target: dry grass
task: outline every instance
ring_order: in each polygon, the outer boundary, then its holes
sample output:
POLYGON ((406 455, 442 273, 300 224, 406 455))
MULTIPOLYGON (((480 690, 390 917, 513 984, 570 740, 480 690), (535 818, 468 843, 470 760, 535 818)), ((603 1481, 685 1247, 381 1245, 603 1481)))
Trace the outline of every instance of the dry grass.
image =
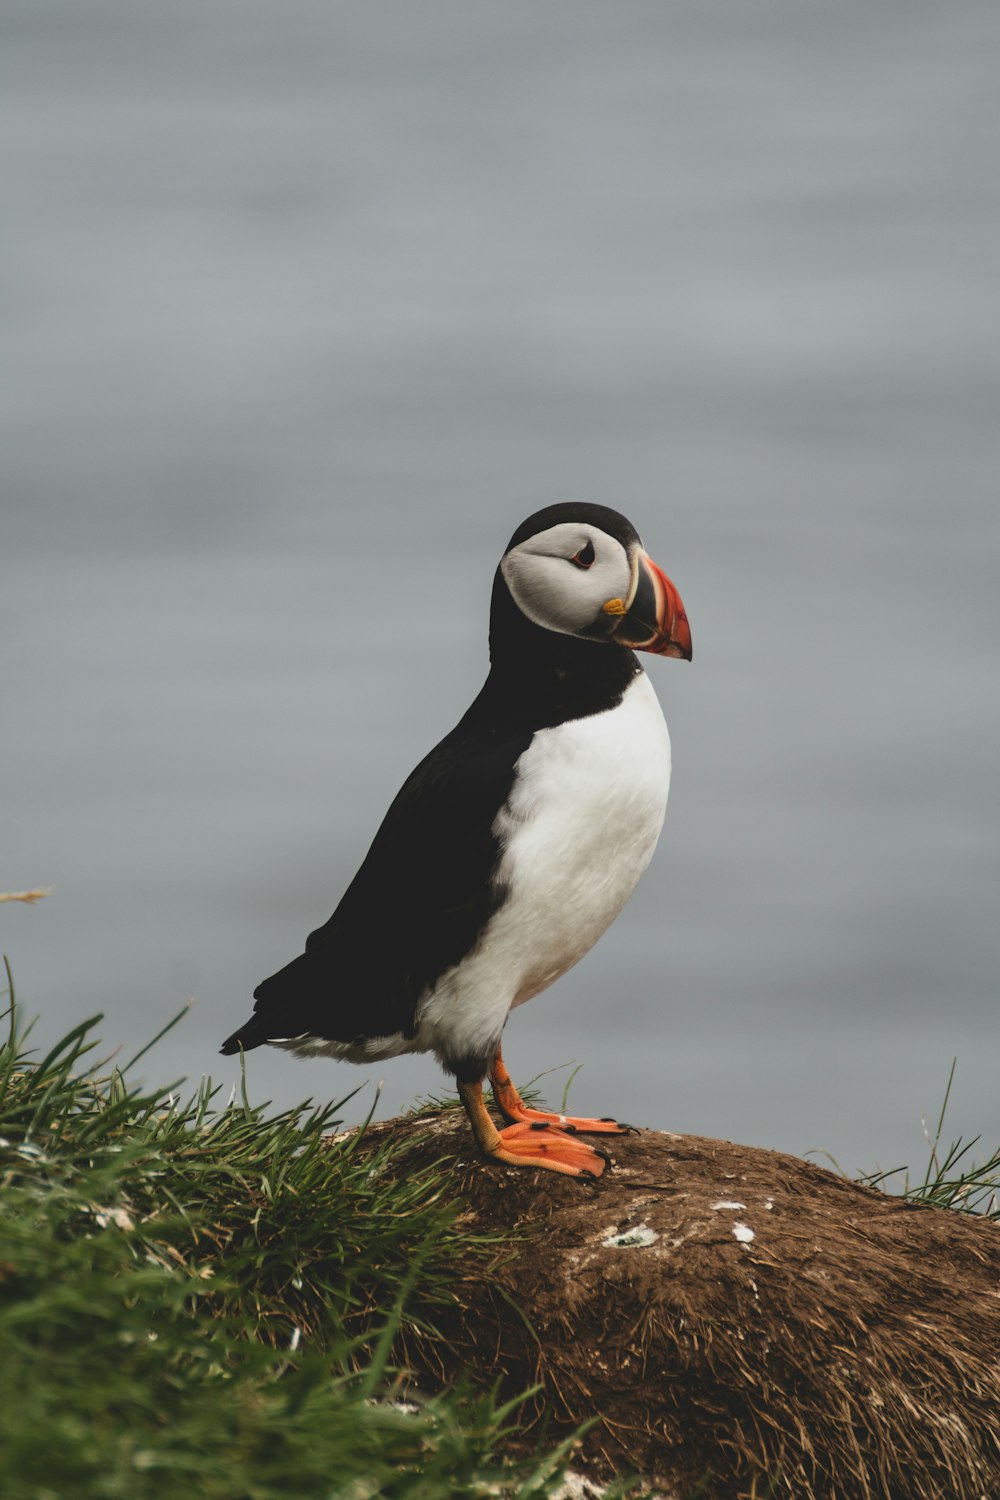
POLYGON ((480 1378, 543 1383, 538 1414, 568 1425, 596 1415, 600 1420, 585 1439, 585 1452, 597 1476, 635 1467, 667 1494, 713 1500, 979 1500, 1000 1496, 1000 1230, 985 1218, 893 1197, 788 1156, 715 1141, 650 1133, 614 1141, 615 1170, 591 1186, 475 1164, 463 1124, 448 1114, 386 1126, 398 1148, 408 1143, 410 1170, 450 1155, 457 1185, 469 1203, 468 1227, 482 1233, 518 1233, 523 1240, 500 1274, 508 1304, 484 1285, 441 1341, 407 1340, 410 1359, 434 1381, 474 1366, 480 1378))

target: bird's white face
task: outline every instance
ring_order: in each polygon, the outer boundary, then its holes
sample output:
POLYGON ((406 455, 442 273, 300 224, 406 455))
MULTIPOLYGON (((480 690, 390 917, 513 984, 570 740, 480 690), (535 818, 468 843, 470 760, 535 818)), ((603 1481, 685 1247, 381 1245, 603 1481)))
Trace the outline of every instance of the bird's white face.
POLYGON ((553 632, 596 641, 612 641, 622 646, 690 660, 691 651, 690 631, 678 591, 636 540, 628 547, 592 522, 562 522, 530 536, 508 551, 499 566, 512 598, 523 614, 534 624, 553 632))
POLYGON ((590 638, 610 635, 618 621, 603 609, 610 600, 626 601, 632 582, 632 563, 623 544, 591 523, 561 523, 531 537, 507 553, 500 566, 515 603, 534 624, 559 633, 590 638))

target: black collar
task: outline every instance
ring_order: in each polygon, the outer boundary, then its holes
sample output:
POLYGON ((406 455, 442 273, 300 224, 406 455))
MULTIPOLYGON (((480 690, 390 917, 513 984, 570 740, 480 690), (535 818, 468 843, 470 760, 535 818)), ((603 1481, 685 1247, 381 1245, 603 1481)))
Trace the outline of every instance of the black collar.
POLYGON ((603 712, 618 705, 628 685, 642 670, 633 652, 609 642, 592 642, 545 629, 529 620, 515 604, 500 568, 494 578, 490 626, 491 672, 474 708, 502 715, 510 722, 528 719, 536 729, 603 712))

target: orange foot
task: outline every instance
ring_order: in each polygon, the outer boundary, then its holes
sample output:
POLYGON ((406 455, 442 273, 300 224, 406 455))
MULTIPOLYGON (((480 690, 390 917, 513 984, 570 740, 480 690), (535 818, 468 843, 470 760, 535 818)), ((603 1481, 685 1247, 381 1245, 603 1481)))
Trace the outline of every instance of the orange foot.
POLYGON ((497 1132, 497 1145, 483 1148, 491 1159, 511 1165, 537 1167, 576 1177, 600 1177, 608 1162, 608 1157, 602 1152, 545 1123, 525 1122, 511 1125, 497 1132))
POLYGON ((512 1165, 539 1168, 575 1177, 600 1177, 609 1159, 604 1153, 545 1123, 519 1122, 498 1132, 485 1106, 481 1083, 458 1083, 458 1090, 480 1149, 488 1159, 512 1165))
POLYGON ((616 1121, 610 1117, 596 1118, 570 1117, 556 1113, 536 1110, 526 1105, 521 1098, 506 1069, 499 1048, 489 1075, 496 1103, 506 1119, 515 1123, 524 1123, 539 1126, 547 1126, 570 1133, 599 1133, 603 1134, 638 1133, 636 1127, 616 1121))

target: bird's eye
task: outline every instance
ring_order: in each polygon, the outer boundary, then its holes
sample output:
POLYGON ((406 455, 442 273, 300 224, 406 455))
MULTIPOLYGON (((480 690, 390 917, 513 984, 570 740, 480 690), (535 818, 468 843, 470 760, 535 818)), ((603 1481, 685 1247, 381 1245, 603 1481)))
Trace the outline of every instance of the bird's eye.
POLYGON ((595 551, 592 542, 588 539, 584 546, 570 559, 575 565, 585 570, 590 568, 595 560, 595 551))

